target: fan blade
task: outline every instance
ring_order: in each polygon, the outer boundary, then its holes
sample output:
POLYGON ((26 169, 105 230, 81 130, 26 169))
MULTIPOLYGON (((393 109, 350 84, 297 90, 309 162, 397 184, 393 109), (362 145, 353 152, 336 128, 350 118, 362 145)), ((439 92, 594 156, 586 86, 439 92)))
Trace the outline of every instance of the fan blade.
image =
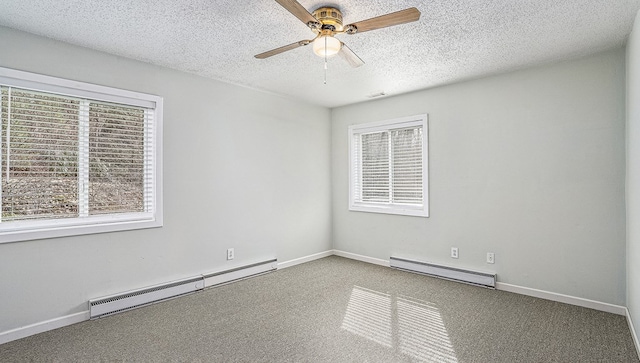
POLYGON ((307 45, 312 41, 308 40, 303 40, 298 42, 297 42, 281 47, 262 53, 255 55, 255 58, 262 59, 264 59, 281 53, 303 46, 307 45))
POLYGON ((349 63, 352 67, 356 68, 361 66, 364 65, 364 61, 359 57, 348 47, 343 43, 342 42, 342 47, 338 54, 342 58, 349 63))
POLYGON ((407 9, 358 22, 347 25, 344 29, 348 29, 351 27, 355 27, 356 31, 347 31, 347 33, 359 33, 373 30, 381 28, 393 26, 411 22, 419 20, 421 13, 417 8, 413 7, 407 9))
POLYGON ((295 0, 274 0, 290 12, 304 23, 308 25, 311 23, 318 23, 318 20, 303 7, 300 3, 295 0))

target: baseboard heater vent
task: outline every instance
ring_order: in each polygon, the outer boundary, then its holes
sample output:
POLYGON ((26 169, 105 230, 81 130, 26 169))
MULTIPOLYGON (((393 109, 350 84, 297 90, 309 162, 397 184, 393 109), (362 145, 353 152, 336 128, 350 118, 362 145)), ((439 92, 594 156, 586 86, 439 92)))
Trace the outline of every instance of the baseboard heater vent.
POLYGON ((195 292, 204 288, 204 280, 202 276, 197 276, 164 284, 152 286, 127 292, 91 300, 89 300, 90 314, 91 319, 99 318, 135 308, 140 307, 171 298, 195 292))
POLYGON ((390 257, 390 267, 394 268, 433 276, 490 288, 495 288, 496 278, 496 274, 492 274, 461 269, 438 265, 417 261, 394 257, 390 257))
POLYGON ((273 259, 266 261, 247 265, 224 271, 216 272, 203 275, 205 284, 205 287, 209 287, 216 286, 265 273, 273 271, 277 269, 277 259, 273 259))
POLYGON ((90 318, 93 319, 102 317, 144 306, 161 301, 195 292, 211 286, 215 286, 231 282, 269 272, 277 269, 277 259, 265 261, 224 271, 202 275, 190 278, 144 288, 90 300, 89 299, 90 318))

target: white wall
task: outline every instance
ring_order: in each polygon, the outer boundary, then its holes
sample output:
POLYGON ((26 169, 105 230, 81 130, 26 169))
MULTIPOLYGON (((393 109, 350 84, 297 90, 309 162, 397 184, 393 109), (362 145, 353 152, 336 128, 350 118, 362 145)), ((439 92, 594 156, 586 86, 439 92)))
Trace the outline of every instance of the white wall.
POLYGON ((164 228, 4 244, 0 244, 0 332, 87 310, 88 299, 207 272, 229 268, 273 257, 283 261, 330 249, 330 110, 277 96, 121 58, 0 27, 0 66, 164 96, 164 228), (235 247, 236 259, 229 262, 224 259, 228 247, 235 247))
POLYGON ((625 153, 624 149, 625 103, 624 50, 617 49, 586 58, 339 108, 332 110, 333 243, 335 249, 383 259, 392 255, 497 273, 501 282, 625 306, 625 153), (387 215, 348 211, 348 125, 413 115, 429 113, 430 218, 387 215), (486 252, 495 252, 496 265, 485 264, 486 252), (450 246, 459 247, 460 259, 449 258, 450 246))
MULTIPOLYGON (((0 66, 159 95, 165 99, 164 176, 165 227, 156 229, 4 244, 0 244, 0 332, 86 310, 90 298, 239 265, 274 256, 283 261, 334 248, 382 259, 395 255, 498 273, 499 281, 621 305, 625 305, 625 163, 624 154, 625 86, 624 51, 616 50, 577 60, 339 108, 333 111, 268 94, 85 49, 0 27, 0 66), (422 113, 430 115, 430 218, 393 216, 348 211, 347 125, 422 113), (226 247, 236 248, 236 259, 230 263, 224 260, 226 247), (485 252, 496 252, 496 265, 484 264, 485 252), (460 260, 448 258, 450 246, 460 247, 460 260)), ((630 309, 638 316, 640 268, 640 226, 629 222, 628 264, 630 309)), ((633 148, 640 136, 640 107, 629 102, 629 162, 640 158, 640 151, 633 148)), ((640 92, 640 78, 631 62, 640 56, 637 35, 629 42, 629 98, 640 92)), ((628 188, 630 222, 640 211, 640 196, 634 205, 634 188, 628 188)), ((640 176, 629 167, 628 184, 640 176)))
POLYGON ((640 329, 640 101, 640 13, 637 14, 633 31, 628 39, 627 48, 627 128, 626 132, 627 136, 626 184, 627 252, 627 306, 635 329, 640 329))

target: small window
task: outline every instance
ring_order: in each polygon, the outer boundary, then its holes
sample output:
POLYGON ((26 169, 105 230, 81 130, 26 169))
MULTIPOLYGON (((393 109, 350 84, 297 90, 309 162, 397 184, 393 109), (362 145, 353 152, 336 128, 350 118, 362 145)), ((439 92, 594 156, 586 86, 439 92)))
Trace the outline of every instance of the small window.
POLYGON ((158 97, 0 68, 0 183, 1 188, 0 242, 5 242, 132 229, 162 226, 160 183, 161 150, 158 136, 161 123, 162 98, 158 97))
POLYGON ((350 146, 350 210, 357 211, 407 215, 428 217, 428 159, 427 155, 428 129, 427 114, 417 116, 372 123, 349 126, 350 146))

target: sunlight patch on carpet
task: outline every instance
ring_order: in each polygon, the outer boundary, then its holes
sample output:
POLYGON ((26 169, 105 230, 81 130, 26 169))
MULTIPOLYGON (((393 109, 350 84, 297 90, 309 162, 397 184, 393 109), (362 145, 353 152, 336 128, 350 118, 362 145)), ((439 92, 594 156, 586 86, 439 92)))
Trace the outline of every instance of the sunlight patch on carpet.
POLYGON ((420 361, 428 362, 458 363, 457 357, 439 310, 434 304, 404 296, 395 296, 357 286, 353 287, 342 324, 342 329, 372 341, 385 347, 391 348, 420 361))

